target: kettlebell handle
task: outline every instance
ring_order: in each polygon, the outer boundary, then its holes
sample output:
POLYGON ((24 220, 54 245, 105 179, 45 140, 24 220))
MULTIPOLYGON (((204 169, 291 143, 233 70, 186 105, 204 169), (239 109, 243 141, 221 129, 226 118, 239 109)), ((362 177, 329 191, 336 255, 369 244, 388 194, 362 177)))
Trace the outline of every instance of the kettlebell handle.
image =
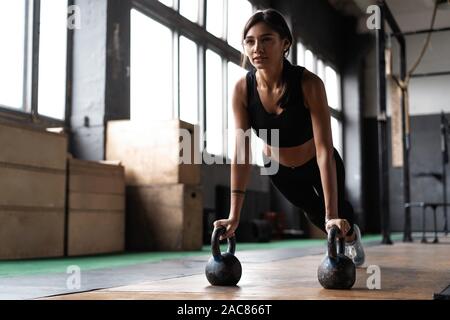
POLYGON ((335 225, 333 226, 332 226, 328 233, 328 256, 331 258, 337 258, 337 254, 344 254, 344 250, 345 246, 344 242, 344 238, 340 236, 339 239, 339 252, 337 251, 336 244, 336 238, 339 234, 340 233, 339 228, 335 225))
MULTIPOLYGON (((214 229, 211 240, 212 254, 214 258, 216 261, 220 261, 222 259, 222 255, 220 249, 220 244, 219 237, 225 233, 226 232, 226 228, 222 226, 219 227, 214 229)), ((235 236, 227 238, 228 246, 227 252, 233 254, 234 256, 236 245, 236 241, 235 236)))

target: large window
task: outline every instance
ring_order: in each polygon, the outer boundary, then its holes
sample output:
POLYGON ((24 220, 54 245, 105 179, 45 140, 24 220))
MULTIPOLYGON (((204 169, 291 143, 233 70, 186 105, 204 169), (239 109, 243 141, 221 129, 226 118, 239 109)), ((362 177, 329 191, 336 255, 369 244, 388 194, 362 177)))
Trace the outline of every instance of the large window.
POLYGON ((39 77, 38 104, 38 112, 43 115, 54 118, 64 119, 65 113, 66 91, 66 61, 67 39, 67 12, 68 0, 41 0, 40 23, 39 77))
POLYGON ((328 105, 330 107, 331 115, 331 126, 334 146, 343 158, 343 144, 342 135, 343 129, 342 120, 343 116, 342 114, 340 90, 341 90, 340 83, 340 79, 338 74, 334 69, 321 59, 316 56, 313 52, 305 47, 302 43, 298 42, 297 45, 297 64, 305 66, 310 71, 318 75, 322 80, 325 86, 326 90, 328 105))
POLYGON ((206 27, 207 31, 219 38, 224 38, 224 18, 225 14, 224 9, 224 0, 207 0, 207 6, 206 27))
POLYGON ((329 102, 330 108, 331 107, 336 110, 341 110, 340 99, 340 89, 338 76, 336 72, 332 67, 326 65, 325 70, 325 83, 327 94, 328 104, 329 102))
POLYGON ((227 98, 228 102, 227 115, 228 115, 227 119, 228 137, 228 148, 227 155, 228 153, 228 158, 232 159, 234 153, 235 143, 235 121, 232 106, 232 97, 234 88, 236 83, 241 77, 245 75, 246 70, 242 68, 234 63, 229 62, 227 67, 228 71, 228 94, 227 98))
POLYGON ((196 43, 181 35, 180 40, 180 117, 181 120, 194 124, 198 124, 199 120, 198 105, 198 55, 196 43))
POLYGON ((32 113, 36 116, 42 116, 42 123, 47 123, 47 119, 61 125, 65 117, 66 108, 67 84, 66 80, 68 31, 67 27, 68 9, 68 0, 57 1, 45 0, 38 2, 31 0, 0 0, 0 41, 2 48, 0 52, 0 107, 7 112, 12 109, 22 112, 24 119, 31 119, 27 114, 32 113))
POLYGON ((160 0, 158 1, 169 7, 173 7, 173 3, 174 5, 173 1, 175 0, 160 0))
POLYGON ((207 50, 206 55, 206 137, 207 141, 206 146, 207 146, 206 150, 211 154, 218 155, 223 155, 223 150, 224 131, 223 124, 223 96, 222 92, 223 88, 222 61, 221 57, 217 54, 210 50, 207 50))
POLYGON ((303 43, 298 42, 297 45, 297 65, 304 66, 305 66, 305 47, 301 44, 303 43))
POLYGON ((316 60, 314 55, 310 50, 306 50, 305 53, 305 64, 304 66, 310 71, 314 73, 316 73, 316 60))
POLYGON ((25 46, 26 32, 25 28, 26 14, 26 0, 0 0, 0 42, 2 45, 0 52, 0 105, 17 109, 24 109, 24 78, 25 67, 24 65, 26 56, 25 51, 25 46))
POLYGON ((179 10, 180 14, 184 16, 193 22, 198 22, 199 4, 199 0, 179 0, 179 4, 180 8, 179 10))
POLYGON ((131 95, 130 108, 131 119, 137 121, 141 120, 145 121, 157 119, 169 119, 173 117, 172 63, 172 33, 170 29, 148 17, 136 10, 131 9, 131 51, 130 63, 131 67, 130 76, 131 95))
POLYGON ((253 10, 251 3, 247 0, 159 0, 160 3, 137 1, 131 13, 131 119, 179 118, 184 121, 198 125, 203 132, 205 141, 201 145, 201 150, 218 157, 231 157, 230 153, 233 149, 234 137, 230 137, 234 120, 230 105, 232 91, 236 82, 245 70, 239 67, 242 31, 246 22, 252 14, 253 10), (206 20, 202 19, 206 7, 206 20), (173 9, 168 11, 166 6, 173 9))
POLYGON ((252 5, 246 0, 228 0, 228 18, 227 31, 228 29, 227 37, 228 43, 233 47, 238 50, 243 51, 242 46, 242 34, 245 24, 252 14, 252 5))

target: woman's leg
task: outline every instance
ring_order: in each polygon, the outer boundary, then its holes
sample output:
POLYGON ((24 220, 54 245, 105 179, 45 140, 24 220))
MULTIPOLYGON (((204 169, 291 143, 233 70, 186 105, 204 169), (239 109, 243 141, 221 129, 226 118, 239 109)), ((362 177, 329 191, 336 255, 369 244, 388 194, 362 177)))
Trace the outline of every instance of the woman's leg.
MULTIPOLYGON (((323 190, 321 181, 320 170, 317 164, 316 158, 314 158, 304 165, 291 169, 280 165, 280 169, 276 175, 271 176, 272 182, 289 201, 304 211, 308 219, 319 228, 325 232, 325 210, 323 190)), ((365 258, 364 250, 361 241, 361 237, 359 229, 354 222, 354 214, 353 207, 350 202, 346 199, 345 184, 345 170, 343 161, 335 148, 334 154, 336 166, 338 194, 338 217, 347 220, 351 227, 346 237, 346 244, 345 249, 346 255, 350 257, 357 267, 364 264, 365 258)))
MULTIPOLYGON (((324 197, 320 173, 316 158, 314 158, 307 163, 299 167, 293 169, 280 165, 278 173, 271 177, 272 182, 277 188, 291 203, 304 211, 307 217, 312 223, 325 232, 325 208, 324 197)), ((345 170, 343 162, 336 149, 334 155, 335 157, 338 189, 338 217, 349 221, 351 228, 347 234, 349 237, 353 232, 354 212, 351 203, 345 198, 345 170)))

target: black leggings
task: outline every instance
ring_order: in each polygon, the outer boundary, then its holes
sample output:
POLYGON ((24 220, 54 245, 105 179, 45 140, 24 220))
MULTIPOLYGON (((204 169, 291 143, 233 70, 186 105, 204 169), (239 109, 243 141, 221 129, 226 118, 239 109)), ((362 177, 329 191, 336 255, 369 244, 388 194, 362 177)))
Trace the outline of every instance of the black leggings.
MULTIPOLYGON (((278 163, 279 168, 276 174, 270 176, 273 185, 295 206, 301 209, 309 220, 315 225, 326 233, 325 226, 325 207, 323 190, 321 180, 320 172, 316 157, 302 165, 294 168, 284 166, 278 163)), ((347 220, 350 224, 351 228, 346 235, 352 235, 353 231, 354 215, 354 211, 350 202, 346 199, 345 188, 345 170, 343 162, 337 150, 334 147, 334 154, 336 165, 338 196, 338 214, 339 218, 347 220)), ((267 157, 263 154, 265 167, 269 167, 274 160, 267 157)))

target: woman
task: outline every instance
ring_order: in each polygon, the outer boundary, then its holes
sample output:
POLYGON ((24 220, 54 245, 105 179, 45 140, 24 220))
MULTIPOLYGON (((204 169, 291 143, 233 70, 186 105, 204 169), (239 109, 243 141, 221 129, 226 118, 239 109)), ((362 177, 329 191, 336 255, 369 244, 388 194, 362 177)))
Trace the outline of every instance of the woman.
MULTIPOLYGON (((232 103, 236 129, 241 129, 245 132, 251 128, 258 134, 260 129, 279 129, 279 145, 271 144, 270 134, 260 135, 265 142, 263 154, 266 166, 267 161, 278 161, 279 170, 270 177, 272 182, 281 193, 292 203, 303 210, 310 221, 325 232, 336 224, 346 241, 346 253, 351 256, 357 266, 364 264, 364 251, 361 244, 359 227, 353 223, 354 216, 352 206, 345 198, 345 175, 343 162, 333 145, 328 105, 323 83, 319 77, 302 67, 291 65, 286 57, 293 42, 293 37, 282 15, 277 10, 269 9, 255 13, 246 24, 243 34, 244 60, 247 59, 255 67, 235 84, 232 103)), ((225 226, 227 230, 221 238, 224 239, 233 236, 239 224, 240 214, 250 173, 250 147, 241 135, 236 135, 236 150, 242 147, 245 152, 245 164, 237 163, 237 152, 235 152, 231 168, 231 207, 228 219, 214 221, 214 227, 225 226)))

